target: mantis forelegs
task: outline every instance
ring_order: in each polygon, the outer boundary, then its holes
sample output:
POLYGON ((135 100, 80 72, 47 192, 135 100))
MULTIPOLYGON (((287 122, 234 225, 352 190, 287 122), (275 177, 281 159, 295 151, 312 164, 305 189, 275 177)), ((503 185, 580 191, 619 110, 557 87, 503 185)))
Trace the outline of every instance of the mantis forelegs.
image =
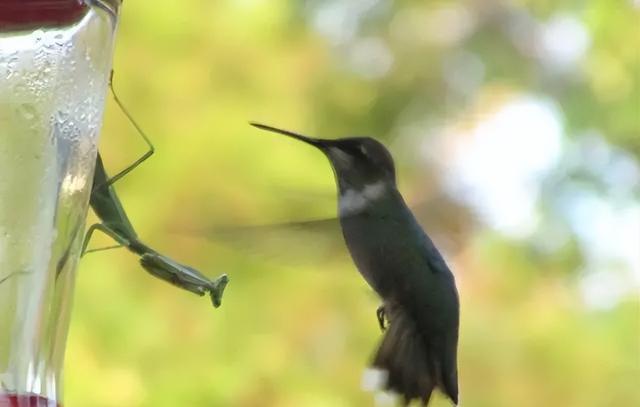
POLYGON ((131 164, 109 179, 104 186, 108 187, 126 175, 135 168, 150 157, 155 153, 155 149, 149 138, 145 134, 137 123, 129 113, 118 97, 113 87, 113 71, 112 69, 109 81, 109 87, 115 101, 127 118, 144 140, 149 149, 131 164))
POLYGON ((97 223, 90 226, 86 233, 82 246, 81 257, 88 253, 99 251, 131 245, 129 241, 121 236, 105 225, 100 223, 97 223), (119 245, 95 249, 86 250, 92 235, 95 230, 99 230, 113 239, 120 244, 119 245))

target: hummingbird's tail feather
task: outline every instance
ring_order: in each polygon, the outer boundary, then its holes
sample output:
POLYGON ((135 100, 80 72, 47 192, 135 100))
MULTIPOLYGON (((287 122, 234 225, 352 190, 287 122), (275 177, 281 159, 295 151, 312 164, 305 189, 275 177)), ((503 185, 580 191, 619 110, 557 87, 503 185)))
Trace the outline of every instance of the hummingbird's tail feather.
POLYGON ((399 393, 404 399, 405 406, 413 400, 418 399, 427 407, 432 392, 435 387, 440 388, 457 405, 457 376, 454 363, 454 371, 452 376, 447 368, 451 364, 442 358, 442 353, 430 346, 420 333, 413 319, 403 310, 398 306, 392 307, 385 305, 386 311, 390 321, 389 327, 385 334, 372 363, 374 367, 387 372, 386 389, 399 393))

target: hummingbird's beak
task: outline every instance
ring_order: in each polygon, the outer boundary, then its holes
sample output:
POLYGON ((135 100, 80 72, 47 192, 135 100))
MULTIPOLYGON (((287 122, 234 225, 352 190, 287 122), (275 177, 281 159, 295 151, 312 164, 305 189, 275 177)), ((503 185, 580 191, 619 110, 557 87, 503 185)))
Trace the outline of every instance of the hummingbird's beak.
POLYGON ((324 140, 315 138, 311 138, 303 135, 286 130, 277 128, 270 126, 254 122, 250 122, 249 124, 257 128, 268 131, 277 133, 288 136, 314 146, 322 150, 328 145, 328 140, 324 140))

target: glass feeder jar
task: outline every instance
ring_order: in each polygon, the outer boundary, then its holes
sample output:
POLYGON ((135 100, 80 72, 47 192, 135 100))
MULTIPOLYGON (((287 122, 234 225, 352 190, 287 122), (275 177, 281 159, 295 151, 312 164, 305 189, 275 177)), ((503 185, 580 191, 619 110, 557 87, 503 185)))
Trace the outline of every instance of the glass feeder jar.
POLYGON ((120 0, 0 0, 0 407, 60 406, 62 402, 62 372, 79 248, 82 239, 106 94, 111 68, 114 39, 120 0))

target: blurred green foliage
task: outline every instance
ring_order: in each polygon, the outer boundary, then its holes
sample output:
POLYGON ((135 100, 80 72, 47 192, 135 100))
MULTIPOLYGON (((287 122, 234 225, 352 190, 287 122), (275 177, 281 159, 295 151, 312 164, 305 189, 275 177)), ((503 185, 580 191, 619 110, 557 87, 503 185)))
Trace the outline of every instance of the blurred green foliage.
MULTIPOLYGON (((634 170, 640 157, 639 11, 632 1, 551 2, 547 1, 377 1, 351 2, 219 1, 156 2, 137 0, 123 4, 114 63, 116 92, 156 145, 156 155, 115 186, 143 242, 214 277, 225 271, 231 278, 221 309, 214 310, 207 301, 146 275, 132 255, 119 249, 85 257, 80 264, 65 370, 66 406, 372 406, 374 398, 360 389, 360 377, 381 336, 374 316, 378 301, 349 261, 339 233, 242 228, 232 233, 212 233, 216 226, 252 225, 335 216, 334 182, 327 160, 312 149, 248 127, 251 119, 327 138, 366 133, 386 141, 398 163, 401 190, 411 203, 429 202, 421 221, 447 256, 458 281, 462 310, 459 362, 461 397, 464 406, 579 406, 640 405, 640 319, 637 286, 605 307, 591 307, 581 291, 585 277, 601 271, 634 282, 629 265, 593 263, 584 238, 566 216, 586 193, 615 206, 640 200, 634 170), (503 234, 480 216, 472 201, 461 199, 445 187, 445 168, 422 154, 425 142, 450 140, 445 128, 471 128, 518 94, 533 94, 554 104, 562 122, 562 146, 590 144, 594 131, 612 157, 595 170, 587 165, 593 161, 584 149, 562 154, 542 180, 536 203, 537 227, 524 238, 503 234), (605 182, 622 158, 630 163, 628 182, 617 189, 605 182), (579 56, 566 62, 562 35, 585 42, 579 56), (545 244, 563 235, 560 245, 545 244)), ((100 148, 109 172, 114 173, 141 154, 145 146, 121 112, 109 100, 100 148)), ((432 405, 448 405, 440 397, 432 405)), ((110 244, 97 238, 93 245, 110 244)))

